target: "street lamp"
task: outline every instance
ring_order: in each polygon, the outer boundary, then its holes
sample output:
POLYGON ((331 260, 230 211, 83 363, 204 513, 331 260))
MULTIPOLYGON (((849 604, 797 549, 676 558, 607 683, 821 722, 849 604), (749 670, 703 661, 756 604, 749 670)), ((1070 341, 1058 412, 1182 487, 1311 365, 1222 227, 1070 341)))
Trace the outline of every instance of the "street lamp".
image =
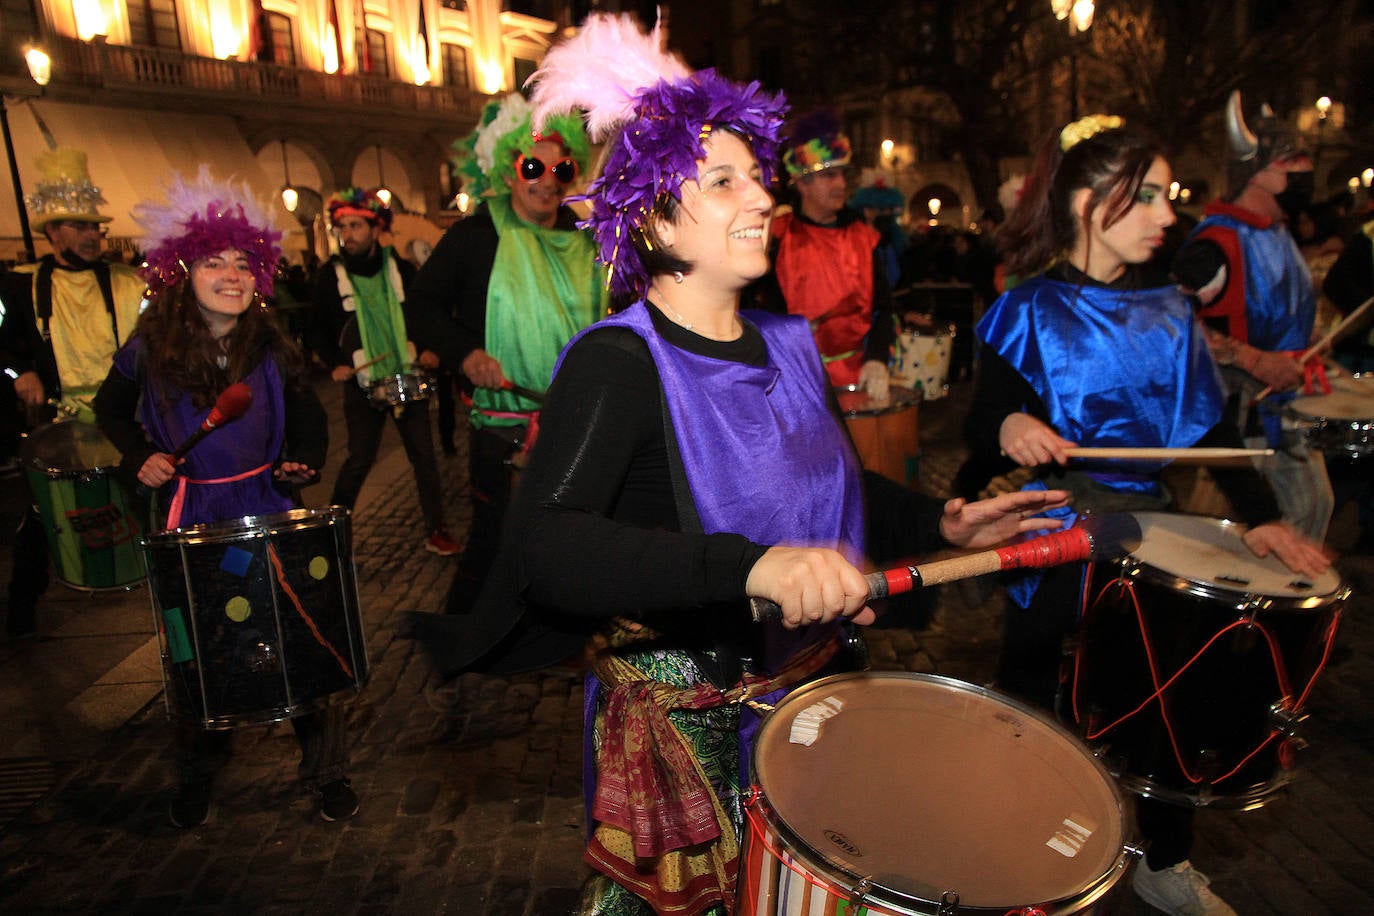
POLYGON ((289 174, 286 142, 282 139, 281 144, 284 178, 284 185, 280 192, 283 205, 288 212, 295 213, 299 204, 299 193, 292 183, 289 174))
POLYGON ((384 177, 381 144, 375 145, 378 173, 378 188, 376 192, 376 196, 383 205, 389 207, 392 200, 392 192, 386 185, 384 177))
POLYGON ((1052 11, 1058 20, 1068 20, 1070 37, 1069 73, 1070 91, 1070 121, 1077 121, 1079 116, 1077 47, 1075 37, 1088 31, 1092 24, 1095 8, 1094 0, 1051 0, 1052 11))

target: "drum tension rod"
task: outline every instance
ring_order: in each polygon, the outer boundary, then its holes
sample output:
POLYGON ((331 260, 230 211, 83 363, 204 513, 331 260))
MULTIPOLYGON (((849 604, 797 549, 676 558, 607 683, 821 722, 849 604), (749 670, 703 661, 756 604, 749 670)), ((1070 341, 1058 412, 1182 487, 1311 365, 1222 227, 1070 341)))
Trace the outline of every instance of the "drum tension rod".
POLYGON ((936 912, 936 916, 957 916, 959 910, 960 896, 957 892, 949 891, 944 891, 941 895, 939 903, 936 912))

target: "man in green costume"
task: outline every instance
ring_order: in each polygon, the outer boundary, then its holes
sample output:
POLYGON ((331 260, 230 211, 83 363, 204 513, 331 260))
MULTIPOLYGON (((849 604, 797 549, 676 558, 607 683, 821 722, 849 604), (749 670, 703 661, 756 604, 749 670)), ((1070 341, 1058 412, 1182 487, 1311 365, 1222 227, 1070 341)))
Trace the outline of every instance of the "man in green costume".
POLYGON ((332 377, 344 387, 343 411, 347 429, 348 455, 338 476, 330 502, 352 508, 376 457, 388 413, 392 416, 413 469, 427 530, 425 549, 445 557, 457 554, 463 549, 445 530, 441 485, 430 427, 428 405, 419 386, 419 372, 437 367, 439 358, 429 350, 416 353, 407 329, 403 306, 414 269, 390 247, 380 244, 380 235, 391 228, 392 210, 380 200, 375 190, 347 187, 328 200, 329 218, 339 237, 340 252, 324 264, 317 275, 309 345, 331 369, 332 377))
POLYGON ((511 467, 532 439, 540 401, 525 395, 546 390, 559 352, 577 332, 607 314, 605 272, 594 263, 595 250, 590 238, 576 227, 576 216, 562 201, 587 166, 589 144, 579 117, 556 118, 541 135, 531 131, 529 103, 517 93, 487 105, 474 132, 456 144, 470 194, 484 198, 484 206, 448 230, 412 283, 407 308, 417 338, 463 376, 472 398, 470 463, 473 510, 472 531, 449 602, 449 612, 466 612, 477 593, 496 553, 502 519, 509 500, 511 467))

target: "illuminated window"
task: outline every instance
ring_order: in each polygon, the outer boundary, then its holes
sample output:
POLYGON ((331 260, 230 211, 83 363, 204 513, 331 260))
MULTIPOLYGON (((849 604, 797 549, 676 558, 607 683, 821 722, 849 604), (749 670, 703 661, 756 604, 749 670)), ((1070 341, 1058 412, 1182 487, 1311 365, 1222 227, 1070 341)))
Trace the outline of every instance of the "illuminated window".
POLYGON ((385 33, 372 29, 367 29, 365 35, 367 55, 364 65, 364 71, 373 75, 381 77, 390 77, 388 37, 385 33))
POLYGON ((284 66, 296 66, 293 36, 292 21, 285 15, 278 12, 265 11, 260 15, 259 27, 262 43, 257 56, 258 61, 273 63, 284 66))
POLYGON ((181 44, 175 0, 127 0, 127 11, 132 45, 180 50, 181 44))
POLYGON ((441 43, 441 54, 442 80, 444 85, 455 88, 470 88, 467 47, 461 45, 446 43, 441 43))

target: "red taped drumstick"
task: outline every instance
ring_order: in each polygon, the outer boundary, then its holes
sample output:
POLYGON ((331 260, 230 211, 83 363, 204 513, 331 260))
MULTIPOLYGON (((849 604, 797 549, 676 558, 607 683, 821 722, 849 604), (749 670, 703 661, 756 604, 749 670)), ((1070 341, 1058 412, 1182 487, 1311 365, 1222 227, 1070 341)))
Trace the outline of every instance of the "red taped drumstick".
MULTIPOLYGON (((1112 558, 1127 554, 1139 547, 1142 535, 1138 520, 1128 512, 1081 516, 1074 528, 1057 531, 1028 541, 957 557, 866 574, 870 598, 880 598, 903 593, 922 587, 1005 570, 1042 568, 1096 558, 1112 558)), ((756 598, 750 600, 754 621, 781 619, 781 606, 766 599, 756 598)))
POLYGON ((246 383, 238 382, 228 386, 218 397, 201 426, 183 441, 171 455, 173 463, 180 459, 211 432, 227 423, 239 418, 250 408, 252 400, 252 391, 246 383))

